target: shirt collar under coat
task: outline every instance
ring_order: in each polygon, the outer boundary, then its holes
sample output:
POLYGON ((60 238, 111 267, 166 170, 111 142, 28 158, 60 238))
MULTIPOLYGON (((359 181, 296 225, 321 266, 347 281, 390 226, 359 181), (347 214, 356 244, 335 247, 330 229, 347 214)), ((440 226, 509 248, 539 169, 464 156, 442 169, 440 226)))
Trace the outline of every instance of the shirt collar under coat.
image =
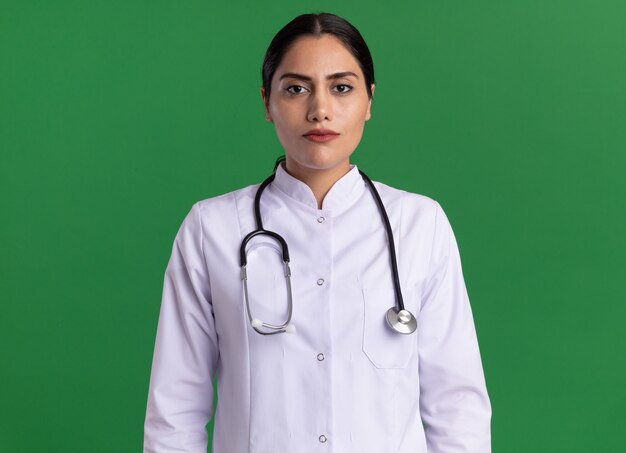
MULTIPOLYGON (((338 180, 333 185, 325 196, 322 202, 322 210, 342 210, 350 205, 360 196, 364 189, 366 184, 355 164, 350 164, 350 170, 338 180)), ((307 184, 291 175, 284 168, 284 161, 278 166, 275 173, 275 178, 272 184, 289 197, 313 208, 318 209, 317 201, 314 194, 311 189, 307 184)))

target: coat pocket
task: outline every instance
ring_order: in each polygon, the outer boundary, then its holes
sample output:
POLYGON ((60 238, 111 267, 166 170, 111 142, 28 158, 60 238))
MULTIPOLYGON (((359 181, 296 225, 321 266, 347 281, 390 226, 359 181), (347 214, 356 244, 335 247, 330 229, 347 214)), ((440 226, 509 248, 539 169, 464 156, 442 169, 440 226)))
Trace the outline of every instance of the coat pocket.
MULTIPOLYGON (((377 288, 363 289, 364 317, 363 344, 363 351, 374 366, 381 369, 402 368, 407 367, 416 348, 417 342, 417 331, 410 334, 402 334, 392 329, 386 321, 386 311, 396 305, 394 288, 377 288)), ((402 293, 405 306, 414 316, 418 316, 419 305, 415 289, 403 289, 402 293)))

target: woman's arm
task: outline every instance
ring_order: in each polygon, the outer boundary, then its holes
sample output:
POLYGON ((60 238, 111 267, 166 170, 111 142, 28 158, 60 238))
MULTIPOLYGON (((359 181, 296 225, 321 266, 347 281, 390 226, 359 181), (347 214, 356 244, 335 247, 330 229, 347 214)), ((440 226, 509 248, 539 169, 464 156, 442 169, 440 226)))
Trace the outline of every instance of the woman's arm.
POLYGON ((212 417, 213 401, 213 390, 212 381, 216 368, 219 350, 215 328, 208 274, 202 251, 201 221, 197 202, 185 218, 175 238, 171 256, 166 270, 152 365, 144 429, 144 453, 207 452, 208 435, 205 427, 212 417))
POLYGON ((428 278, 423 294, 423 301, 418 319, 419 350, 420 406, 429 453, 463 452, 468 453, 491 453, 490 423, 491 419, 491 407, 486 387, 472 313, 462 273, 461 262, 456 240, 446 215, 437 202, 436 223, 428 278))

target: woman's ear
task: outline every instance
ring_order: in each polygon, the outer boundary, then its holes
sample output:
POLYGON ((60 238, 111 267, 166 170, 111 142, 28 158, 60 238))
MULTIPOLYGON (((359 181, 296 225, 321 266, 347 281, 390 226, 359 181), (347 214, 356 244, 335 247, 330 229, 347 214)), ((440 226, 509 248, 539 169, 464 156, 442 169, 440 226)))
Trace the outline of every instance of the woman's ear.
POLYGON ((370 119, 371 117, 371 111, 370 113, 372 99, 373 99, 373 95, 375 90, 375 84, 371 84, 371 88, 372 98, 370 98, 368 102, 368 105, 365 118, 366 121, 370 119))
POLYGON ((269 111, 269 102, 267 98, 266 97, 265 90, 263 86, 261 86, 260 89, 261 96, 265 107, 265 117, 266 121, 272 121, 269 111))

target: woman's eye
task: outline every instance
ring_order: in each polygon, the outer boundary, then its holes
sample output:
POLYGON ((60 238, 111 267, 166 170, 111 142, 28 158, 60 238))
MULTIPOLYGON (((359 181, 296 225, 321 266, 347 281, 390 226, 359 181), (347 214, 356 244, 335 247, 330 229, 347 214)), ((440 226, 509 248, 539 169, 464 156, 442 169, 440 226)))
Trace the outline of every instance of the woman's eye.
POLYGON ((288 87, 287 87, 286 91, 291 94, 298 94, 302 93, 305 89, 304 87, 297 85, 293 85, 288 87))
POLYGON ((350 85, 345 84, 342 84, 338 85, 334 88, 337 88, 340 93, 346 93, 352 90, 354 88, 350 85))

